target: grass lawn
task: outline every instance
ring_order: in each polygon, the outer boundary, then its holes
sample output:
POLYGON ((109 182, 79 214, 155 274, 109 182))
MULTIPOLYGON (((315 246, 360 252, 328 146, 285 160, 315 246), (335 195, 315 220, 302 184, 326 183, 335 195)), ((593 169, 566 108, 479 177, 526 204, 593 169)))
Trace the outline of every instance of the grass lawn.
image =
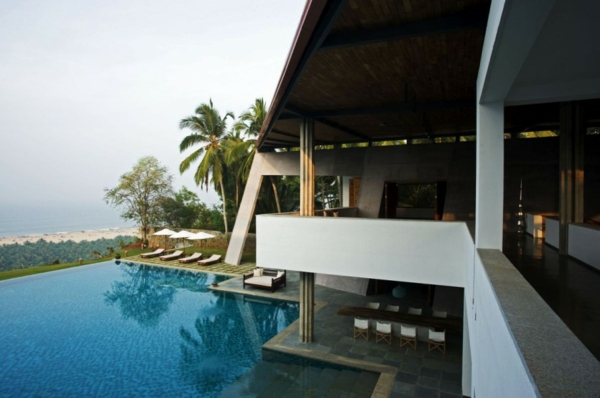
MULTIPOLYGON (((54 265, 45 265, 20 269, 5 271, 0 272, 0 280, 4 280, 48 272, 80 266, 79 262, 75 262, 71 263, 67 263, 54 265)), ((114 258, 114 253, 113 255, 93 260, 85 261, 80 265, 87 265, 107 261, 114 258)), ((136 255, 146 251, 144 250, 136 249, 128 251, 128 256, 136 255)), ((123 258, 124 254, 124 250, 115 251, 115 254, 119 253, 123 258)))
MULTIPOLYGON (((78 262, 53 265, 46 265, 6 271, 0 271, 0 281, 15 278, 69 268, 80 266, 78 262)), ((194 252, 199 252, 203 253, 203 257, 206 258, 213 254, 219 254, 225 257, 226 249, 212 248, 188 247, 186 250, 186 254, 188 255, 194 252)), ((119 250, 109 257, 105 257, 95 260, 85 261, 80 265, 85 265, 107 261, 113 259, 115 254, 121 254, 122 260, 126 260, 123 250, 119 250)), ((256 256, 255 252, 243 252, 241 263, 255 263, 256 256)), ((128 250, 127 256, 133 256, 152 251, 147 249, 136 249, 132 250, 128 250)))

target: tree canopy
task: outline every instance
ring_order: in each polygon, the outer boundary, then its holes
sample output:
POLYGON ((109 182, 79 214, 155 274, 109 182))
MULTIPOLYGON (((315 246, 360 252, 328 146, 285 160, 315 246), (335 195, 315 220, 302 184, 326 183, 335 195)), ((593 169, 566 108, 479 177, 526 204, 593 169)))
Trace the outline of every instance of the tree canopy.
POLYGON ((173 177, 163 165, 153 156, 147 156, 138 160, 131 171, 122 175, 117 186, 113 188, 106 188, 104 197, 107 203, 122 210, 121 217, 126 220, 132 220, 140 224, 142 228, 142 240, 146 242, 148 227, 159 219, 160 213, 160 202, 173 193, 172 184, 173 177))

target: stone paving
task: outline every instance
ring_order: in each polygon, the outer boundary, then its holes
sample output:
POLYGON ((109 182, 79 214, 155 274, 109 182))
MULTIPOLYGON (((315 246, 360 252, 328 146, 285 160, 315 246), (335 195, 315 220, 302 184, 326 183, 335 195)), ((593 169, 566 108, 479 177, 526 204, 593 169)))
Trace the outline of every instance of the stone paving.
MULTIPOLYGON (((427 342, 419 341, 416 351, 411 347, 399 347, 399 339, 394 339, 392 346, 382 342, 376 344, 374 333, 367 342, 364 338, 353 339, 353 317, 337 315, 338 308, 345 306, 364 306, 371 301, 380 302, 382 307, 388 304, 400 305, 400 311, 406 311, 409 306, 420 307, 427 311, 427 301, 421 298, 403 299, 395 299, 389 294, 365 296, 335 290, 317 285, 314 290, 317 303, 315 318, 314 342, 308 344, 299 342, 298 323, 294 323, 264 346, 268 349, 273 349, 361 368, 394 375, 389 394, 378 394, 373 396, 406 397, 461 397, 462 365, 462 333, 447 333, 447 347, 445 356, 438 351, 427 352, 427 342)), ((215 290, 219 290, 278 299, 298 301, 299 293, 299 273, 287 272, 287 286, 274 292, 248 287, 244 291, 241 278, 234 278, 221 283, 215 290)))
MULTIPOLYGON (((409 346, 399 347, 399 340, 395 338, 391 346, 383 342, 375 343, 374 332, 367 341, 363 338, 353 339, 353 317, 337 315, 338 308, 346 306, 365 306, 367 302, 380 302, 383 309, 387 304, 400 305, 400 311, 407 311, 408 306, 423 308, 426 314, 429 310, 426 298, 418 294, 408 294, 410 298, 396 299, 389 294, 362 296, 316 285, 315 296, 317 303, 315 308, 314 343, 300 343, 298 335, 298 321, 293 323, 281 333, 265 344, 265 348, 378 372, 382 375, 372 397, 438 397, 442 398, 461 397, 462 363, 462 333, 447 333, 446 356, 438 351, 427 352, 427 342, 420 340, 416 350, 409 346)), ((280 288, 273 293, 267 290, 248 287, 244 290, 241 275, 249 272, 255 268, 255 264, 247 264, 236 266, 221 263, 210 266, 202 266, 195 264, 182 265, 175 261, 162 261, 158 258, 144 259, 134 256, 123 260, 153 265, 166 266, 227 275, 236 277, 220 283, 218 287, 209 287, 210 289, 290 301, 299 301, 299 275, 295 272, 287 272, 287 286, 280 288)))

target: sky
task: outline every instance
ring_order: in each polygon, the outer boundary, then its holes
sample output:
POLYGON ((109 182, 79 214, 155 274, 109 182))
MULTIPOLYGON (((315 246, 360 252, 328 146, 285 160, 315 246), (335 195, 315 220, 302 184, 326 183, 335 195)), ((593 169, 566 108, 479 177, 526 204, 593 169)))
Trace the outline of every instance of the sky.
POLYGON ((104 189, 116 186, 121 175, 126 172, 143 156, 155 156, 174 176, 174 189, 186 186, 198 193, 202 202, 218 204, 218 195, 195 186, 191 169, 181 176, 177 170, 186 153, 179 153, 179 141, 190 132, 179 130, 179 121, 192 113, 198 105, 211 99, 222 114, 230 110, 237 116, 261 96, 270 104, 304 7, 305 0, 182 0, 176 1, 142 0, 97 1, 63 0, 54 1, 4 0, 0 3, 0 131, 2 150, 0 156, 0 206, 50 204, 103 204, 104 189))

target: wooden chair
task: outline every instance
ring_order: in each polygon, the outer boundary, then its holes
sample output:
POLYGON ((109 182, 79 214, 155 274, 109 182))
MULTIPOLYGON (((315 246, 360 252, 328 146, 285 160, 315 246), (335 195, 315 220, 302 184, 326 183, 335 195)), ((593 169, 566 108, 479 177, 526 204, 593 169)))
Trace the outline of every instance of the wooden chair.
POLYGON ((417 308, 409 307, 408 312, 408 314, 415 315, 422 315, 422 310, 421 308, 417 308))
POLYGON ((381 340, 387 341, 389 345, 392 345, 392 337, 393 339, 392 331, 392 327, 391 323, 377 322, 376 323, 376 343, 377 343, 381 340))
POLYGON ((417 348, 417 326, 411 325, 407 325, 401 324, 400 341, 400 348, 407 344, 411 346, 416 350, 417 348))
POLYGON ((369 323, 368 319, 355 318, 354 323, 354 339, 355 339, 360 336, 364 337, 368 342, 369 338, 369 323))
POLYGON ((366 307, 366 308, 371 309, 379 309, 380 305, 380 303, 376 302, 369 302, 366 307))
POLYGON ((395 312, 399 312, 399 306, 397 305, 387 305, 385 309, 387 311, 395 312))
POLYGON ((429 352, 437 348, 445 355, 445 350, 446 346, 445 341, 445 330, 438 332, 431 328, 429 329, 428 348, 429 352))
POLYGON ((447 318, 447 312, 445 311, 435 311, 435 309, 432 313, 433 318, 434 317, 441 318, 447 318))

